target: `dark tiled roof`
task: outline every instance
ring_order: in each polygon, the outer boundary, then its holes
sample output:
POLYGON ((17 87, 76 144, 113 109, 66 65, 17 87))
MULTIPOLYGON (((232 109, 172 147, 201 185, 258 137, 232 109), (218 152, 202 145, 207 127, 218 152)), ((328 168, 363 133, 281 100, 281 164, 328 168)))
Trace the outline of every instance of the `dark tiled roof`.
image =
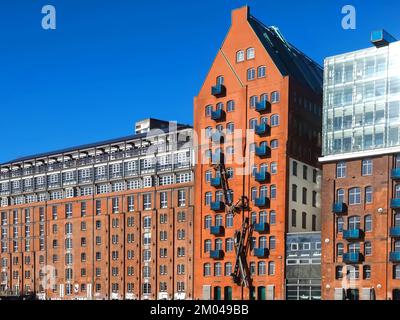
MULTIPOLYGON (((19 158, 0 164, 0 166, 3 166, 11 164, 41 158, 58 155, 65 153, 68 153, 79 150, 84 150, 93 148, 107 145, 120 143, 126 141, 135 140, 155 135, 159 133, 153 133, 145 133, 130 135, 113 139, 87 144, 76 146, 58 150, 26 156, 19 158)), ((177 124, 177 129, 180 130, 192 128, 191 126, 182 124, 177 124)), ((168 128, 156 128, 154 129, 161 130, 166 133, 170 132, 168 128)))
POLYGON ((288 75, 294 77, 296 80, 309 87, 316 92, 322 94, 323 74, 323 68, 317 63, 303 53, 287 41, 276 27, 267 27, 251 15, 249 18, 249 22, 255 32, 263 44, 265 48, 282 74, 282 75, 286 76, 288 75))

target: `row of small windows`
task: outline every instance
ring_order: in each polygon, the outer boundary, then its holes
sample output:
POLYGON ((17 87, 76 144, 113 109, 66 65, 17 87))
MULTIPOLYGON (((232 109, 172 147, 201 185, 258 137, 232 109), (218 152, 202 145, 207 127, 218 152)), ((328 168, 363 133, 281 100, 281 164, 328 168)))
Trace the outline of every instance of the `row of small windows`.
MULTIPOLYGON (((348 191, 348 204, 351 205, 357 205, 361 204, 362 200, 362 188, 358 187, 353 187, 355 188, 350 188, 348 191)), ((364 203, 369 204, 373 203, 373 188, 370 186, 368 186, 364 188, 364 203)), ((338 189, 336 192, 336 202, 339 203, 346 203, 345 198, 346 193, 345 189, 338 189)), ((398 194, 400 198, 400 185, 398 185, 398 188, 396 185, 396 195, 398 194)))
MULTIPOLYGON (((370 159, 363 159, 361 165, 361 175, 364 176, 371 176, 373 173, 373 161, 370 159)), ((346 162, 342 161, 341 161, 337 164, 336 169, 336 177, 339 178, 345 178, 347 175, 347 166, 346 162)))
MULTIPOLYGON (((230 276, 232 272, 232 263, 228 262, 223 265, 219 262, 216 262, 213 267, 210 263, 205 263, 203 266, 203 275, 207 277, 212 275, 217 276, 230 276)), ((276 271, 275 266, 275 262, 271 261, 267 264, 264 260, 257 263, 255 262, 250 262, 249 266, 249 270, 251 275, 267 275, 274 276, 276 271)))
MULTIPOLYGON (((348 230, 352 230, 361 229, 361 217, 359 216, 351 216, 347 218, 347 226, 348 230)), ((373 222, 372 215, 366 215, 364 218, 364 229, 362 229, 366 232, 371 232, 373 228, 373 222)), ((345 226, 345 219, 342 217, 338 217, 336 221, 337 227, 337 232, 341 234, 344 230, 345 226)), ((399 224, 400 222, 400 214, 398 218, 399 224)))
POLYGON ((249 68, 247 71, 247 80, 250 81, 255 80, 257 74, 257 78, 265 78, 266 76, 266 66, 259 66, 256 72, 256 68, 249 68))
MULTIPOLYGON (((267 93, 261 94, 260 96, 256 96, 256 95, 250 97, 249 101, 249 105, 250 109, 254 109, 255 108, 257 103, 260 102, 270 102, 273 104, 278 103, 280 100, 280 95, 279 91, 273 91, 270 96, 270 100, 268 100, 268 96, 269 97, 267 93)), ((226 111, 229 112, 233 112, 235 109, 235 101, 231 100, 229 100, 226 104, 226 111)), ((206 117, 210 117, 212 113, 213 109, 213 105, 207 105, 205 108, 205 115, 206 117)), ((216 110, 225 110, 225 104, 222 102, 220 102, 216 104, 216 110)))
POLYGON ((247 60, 251 60, 255 58, 255 49, 251 47, 245 50, 239 50, 236 54, 236 61, 237 63, 245 61, 245 59, 247 60))
MULTIPOLYGON (((253 212, 251 213, 250 218, 252 224, 259 223, 268 223, 271 225, 276 225, 276 212, 273 210, 268 213, 267 211, 253 212)), ((211 215, 206 215, 204 218, 204 229, 210 229, 213 225, 213 220, 211 215)), ((228 213, 225 217, 225 228, 233 228, 233 215, 228 213)), ((214 226, 224 226, 223 219, 223 215, 217 214, 214 218, 214 226)))
MULTIPOLYGON (((302 168, 302 176, 304 180, 308 180, 308 175, 309 169, 307 165, 303 165, 302 168)), ((297 161, 293 161, 292 164, 292 175, 294 176, 298 176, 298 163, 297 161)), ((312 174, 312 179, 313 183, 317 183, 318 171, 315 169, 313 169, 312 174)))

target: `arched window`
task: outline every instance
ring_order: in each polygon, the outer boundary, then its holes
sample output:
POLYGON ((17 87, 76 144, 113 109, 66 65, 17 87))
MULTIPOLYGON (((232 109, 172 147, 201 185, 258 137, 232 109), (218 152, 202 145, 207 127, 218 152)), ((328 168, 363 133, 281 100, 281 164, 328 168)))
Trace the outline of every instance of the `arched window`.
POLYGON ((218 110, 223 110, 224 108, 224 104, 222 102, 218 102, 220 103, 217 103, 216 108, 218 110))
POLYGON ((226 217, 226 227, 228 228, 233 227, 233 215, 231 214, 227 214, 226 217))
POLYGON ((352 216, 348 218, 348 226, 349 230, 361 229, 360 228, 360 217, 358 216, 352 216))
POLYGON ((205 195, 205 205, 210 205, 210 204, 212 200, 212 193, 210 192, 206 192, 205 195))
POLYGON ((228 252, 232 252, 234 248, 234 240, 232 238, 228 238, 227 240, 226 238, 226 251, 228 252))
POLYGON ((239 62, 243 62, 245 59, 245 55, 244 50, 241 50, 237 52, 236 55, 236 61, 239 62))
POLYGON ((337 231, 338 233, 342 233, 344 228, 344 219, 342 217, 338 217, 337 220, 337 231))
POLYGON ((203 275, 206 276, 210 276, 211 274, 211 265, 209 263, 205 263, 207 264, 204 264, 203 269, 203 275))
POLYGON ((210 215, 206 215, 208 216, 205 216, 204 223, 204 227, 205 229, 209 229, 211 227, 212 223, 212 217, 210 215))
POLYGON ((258 192, 256 187, 253 187, 251 190, 251 200, 255 200, 257 198, 257 194, 258 192))
POLYGON ((247 60, 252 59, 256 58, 255 57, 255 49, 251 47, 252 48, 248 48, 246 52, 246 54, 247 60))
POLYGON ((212 113, 212 107, 213 109, 212 105, 209 105, 205 107, 205 115, 206 117, 210 117, 212 113))
POLYGON ((250 81, 255 79, 256 75, 256 73, 255 68, 251 68, 247 70, 247 80, 250 81))
POLYGON ((337 256, 339 257, 343 256, 344 251, 344 247, 342 243, 338 243, 337 246, 337 256))
POLYGON ((259 245, 258 243, 259 248, 267 248, 267 238, 265 236, 261 236, 260 238, 259 236, 259 245))
POLYGON ((355 188, 351 188, 349 191, 349 203, 350 205, 354 205, 361 204, 361 188, 357 187, 355 188))
POLYGON ((219 190, 218 192, 217 190, 215 194, 216 202, 221 201, 222 203, 223 199, 223 191, 219 190))
POLYGON ((265 261, 261 261, 259 262, 258 263, 258 275, 265 275, 266 273, 266 265, 265 261))
POLYGON ((364 228, 366 232, 371 232, 373 227, 372 222, 372 216, 370 215, 366 215, 364 219, 364 228))
POLYGON ((271 117, 270 123, 271 127, 274 127, 279 125, 279 115, 277 114, 273 114, 271 117))
POLYGON ((216 80, 216 84, 219 85, 223 85, 224 83, 224 77, 221 75, 217 77, 216 80))
POLYGON ((256 105, 258 101, 258 96, 251 96, 250 99, 250 108, 255 108, 256 105))
POLYGON ((255 129, 256 126, 258 122, 259 121, 255 118, 249 120, 249 125, 250 129, 255 129))
POLYGON ((277 195, 276 190, 276 185, 271 185, 270 188, 270 198, 272 199, 276 199, 276 193, 277 195))
POLYGON ((273 209, 271 212, 270 210, 270 225, 274 225, 276 222, 276 213, 273 209))
POLYGON ((348 251, 351 253, 359 253, 360 251, 360 243, 358 242, 353 242, 355 243, 350 243, 348 246, 348 251))
POLYGON ((223 244, 222 239, 216 239, 215 242, 215 250, 222 250, 223 244))
POLYGON ((267 186, 263 186, 261 187, 260 188, 260 198, 264 198, 268 197, 268 188, 267 186))
POLYGON ((225 262, 225 276, 230 276, 232 273, 232 264, 231 262, 227 262, 226 264, 225 262))
POLYGON ((394 216, 394 226, 396 227, 400 227, 400 213, 396 213, 394 216))
POLYGON ((222 226, 223 224, 223 219, 222 215, 219 214, 215 216, 215 225, 218 226, 222 226))
POLYGON ((257 214, 256 212, 252 212, 251 215, 251 223, 253 224, 257 223, 257 214))
POLYGON ((369 204, 373 202, 373 188, 371 186, 367 186, 365 189, 365 203, 369 204))
POLYGON ((262 78, 266 77, 266 66, 259 66, 257 70, 257 74, 258 78, 262 78))
POLYGON ((260 211, 259 216, 259 222, 262 223, 267 223, 268 221, 268 213, 265 211, 260 211))
POLYGON ((271 139, 270 145, 271 149, 277 149, 279 145, 279 143, 277 139, 273 139, 272 141, 271 139))
POLYGON ((208 127, 205 129, 206 137, 208 137, 208 138, 212 136, 213 130, 213 128, 212 127, 208 127))
POLYGON ((365 256, 371 256, 372 254, 372 243, 370 241, 366 241, 364 244, 364 252, 365 256))
POLYGON ((231 112, 235 110, 235 104, 233 100, 231 100, 227 102, 227 112, 231 112))
POLYGON ((218 262, 214 264, 214 276, 221 276, 222 274, 222 266, 220 262, 218 262))
POLYGON ((337 192, 337 200, 335 200, 339 203, 344 203, 345 201, 345 190, 343 189, 338 189, 337 192))
POLYGON ((204 242, 204 252, 206 253, 211 251, 212 241, 210 239, 206 239, 204 242))
POLYGON ((278 103, 280 100, 280 95, 278 91, 275 91, 271 93, 271 103, 278 103))
POLYGON ((400 184, 396 184, 395 189, 395 198, 400 198, 400 184))
POLYGON ((268 94, 267 93, 263 93, 262 95, 261 93, 260 100, 262 102, 268 101, 268 94))
POLYGON ((270 250, 274 250, 276 247, 276 240, 275 236, 271 236, 269 239, 269 248, 270 250))

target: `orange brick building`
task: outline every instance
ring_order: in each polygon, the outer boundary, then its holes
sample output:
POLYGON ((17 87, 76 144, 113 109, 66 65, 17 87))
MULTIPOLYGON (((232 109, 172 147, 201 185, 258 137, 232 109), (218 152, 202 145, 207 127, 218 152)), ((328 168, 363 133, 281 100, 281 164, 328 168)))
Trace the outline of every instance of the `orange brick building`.
POLYGON ((182 125, 168 127, 170 123, 153 119, 137 122, 135 135, 19 159, 0 165, 1 214, 0 295, 17 295, 33 293, 42 299, 191 299, 193 288, 193 181, 192 128, 182 125))
POLYGON ((194 237, 195 251, 194 298, 206 299, 285 299, 285 237, 288 232, 320 230, 319 180, 318 158, 321 148, 322 68, 284 39, 277 27, 267 27, 251 15, 248 6, 232 11, 232 24, 198 95, 194 101, 194 128, 200 142, 197 151, 195 195, 195 224, 194 237), (251 286, 236 285, 230 276, 235 267, 235 231, 240 230, 246 218, 250 219, 252 227, 251 246, 247 254, 247 264, 252 280, 251 286), (211 163, 214 158, 223 158, 228 173, 229 195, 235 204, 243 195, 249 199, 251 208, 233 216, 225 213, 224 194, 220 179, 211 163))
POLYGON ((381 30, 372 33, 372 47, 331 57, 325 59, 323 122, 323 156, 321 160, 323 167, 322 200, 322 299, 349 300, 373 300, 400 299, 400 173, 400 42, 392 38, 387 32, 381 30))

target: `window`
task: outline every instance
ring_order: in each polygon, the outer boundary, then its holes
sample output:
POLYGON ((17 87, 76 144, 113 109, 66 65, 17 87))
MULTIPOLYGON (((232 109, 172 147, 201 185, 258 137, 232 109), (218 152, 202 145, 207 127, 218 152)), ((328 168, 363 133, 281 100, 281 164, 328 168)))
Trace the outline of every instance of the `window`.
POLYGON ((277 149, 279 145, 279 143, 277 139, 273 139, 272 141, 271 139, 270 145, 271 149, 277 149))
POLYGON ((245 60, 245 54, 243 50, 241 50, 237 52, 236 55, 236 61, 237 63, 242 62, 245 60))
POLYGON ((358 216, 353 216, 348 218, 348 226, 349 230, 353 230, 360 229, 360 217, 358 216))
POLYGON ((337 164, 336 173, 336 177, 339 178, 345 178, 346 176, 346 163, 342 161, 337 164))
POLYGON ((270 188, 270 198, 272 199, 276 199, 277 194, 276 185, 271 185, 270 188))
POLYGON ((316 215, 312 215, 312 231, 316 231, 317 217, 316 215))
POLYGON ((275 250, 276 248, 276 240, 275 236, 271 236, 269 239, 269 249, 271 250, 275 250))
POLYGON ((312 206, 315 207, 317 206, 317 193, 318 192, 314 191, 312 193, 312 206))
POLYGON ((362 175, 365 176, 372 175, 373 167, 373 163, 371 159, 364 159, 366 160, 362 160, 362 175))
POLYGON ((211 117, 213 106, 209 105, 205 107, 205 116, 207 117, 211 117))
POLYGON ((338 243, 337 246, 337 256, 339 257, 343 256, 344 251, 344 247, 343 243, 338 243))
POLYGON ((205 205, 210 205, 212 200, 212 193, 210 192, 206 192, 205 195, 205 205))
POLYGON ((280 95, 278 91, 275 91, 271 93, 271 103, 278 103, 280 99, 280 95))
POLYGON ((258 96, 251 96, 250 99, 250 108, 255 108, 256 105, 258 101, 258 96))
POLYGON ((339 203, 344 203, 345 201, 345 190, 343 189, 338 189, 337 192, 337 197, 336 201, 339 203))
POLYGON ((292 164, 292 175, 297 176, 297 172, 298 164, 296 161, 293 161, 292 164))
POLYGON ((255 69, 253 68, 251 68, 247 70, 247 80, 250 81, 255 79, 256 73, 255 69))
POLYGON ((254 59, 255 57, 255 49, 253 48, 248 48, 246 52, 246 54, 247 60, 254 59))
POLYGON ((270 211, 270 225, 275 225, 276 223, 276 212, 274 211, 270 211))
POLYGON ((302 212, 302 228, 305 229, 307 228, 307 216, 306 212, 302 212))
POLYGON ((364 265, 363 268, 363 275, 364 279, 371 279, 371 267, 368 265, 364 265))
POLYGON ((364 250, 365 256, 371 256, 372 254, 372 243, 370 241, 366 241, 364 244, 364 250))
POLYGON ((337 231, 338 233, 342 233, 344 228, 344 221, 342 217, 338 217, 340 218, 337 218, 337 231))
POLYGON ((275 275, 275 263, 272 261, 268 263, 268 275, 275 275))
POLYGON ((161 192, 160 195, 160 208, 166 208, 168 207, 167 192, 161 192))
POLYGON ((227 102, 227 112, 233 112, 235 109, 235 104, 233 100, 231 100, 227 102))
POLYGON ((308 176, 308 167, 305 165, 303 165, 303 179, 306 180, 307 180, 308 176))
POLYGON ((307 188, 303 188, 302 191, 302 202, 305 206, 307 203, 307 188))
POLYGON ((264 66, 259 66, 257 72, 257 74, 258 78, 262 78, 266 77, 266 67, 264 66))
POLYGON ((277 114, 273 114, 271 117, 270 122, 270 126, 272 127, 279 126, 279 115, 277 114))
POLYGON ((292 227, 296 227, 297 223, 297 211, 294 209, 292 209, 291 218, 291 223, 292 227))
POLYGON ((336 269, 336 279, 342 279, 343 277, 343 267, 341 266, 337 266, 336 269))
POLYGON ((369 186, 365 188, 365 201, 368 205, 369 204, 373 202, 373 188, 370 186, 369 186))
POLYGON ((226 227, 229 228, 233 227, 233 215, 231 214, 227 214, 226 217, 226 227))
POLYGON ((350 205, 354 205, 361 204, 361 189, 357 187, 349 190, 349 203, 350 205))
POLYGON ((134 196, 128 196, 128 211, 131 212, 135 211, 135 201, 133 197, 134 196))
POLYGON ((204 264, 203 269, 203 275, 206 276, 210 276, 211 274, 211 265, 209 263, 205 263, 207 264, 204 264))
POLYGON ((366 215, 364 219, 365 229, 366 232, 371 232, 372 230, 372 216, 370 215, 366 215))
POLYGON ((151 210, 151 194, 144 194, 143 197, 143 209, 146 210, 151 210))
POLYGON ((223 85, 224 83, 224 78, 221 74, 221 76, 218 76, 216 79, 216 84, 219 85, 223 85))
POLYGON ((266 273, 266 263, 263 261, 259 262, 258 263, 258 275, 265 275, 266 273))
POLYGON ((292 186, 292 201, 296 202, 297 200, 297 186, 298 185, 294 184, 292 186))
POLYGON ((228 123, 227 122, 226 130, 227 134, 233 134, 234 132, 234 123, 232 122, 228 123))

